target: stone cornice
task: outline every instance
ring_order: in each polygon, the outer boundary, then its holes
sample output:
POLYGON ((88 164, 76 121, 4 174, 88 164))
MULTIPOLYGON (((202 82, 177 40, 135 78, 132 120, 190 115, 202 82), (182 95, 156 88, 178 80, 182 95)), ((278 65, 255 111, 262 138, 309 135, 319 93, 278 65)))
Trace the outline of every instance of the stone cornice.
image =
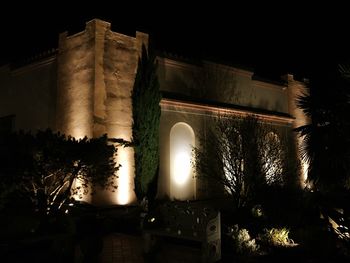
POLYGON ((294 117, 279 115, 273 112, 269 113, 261 113, 257 111, 251 110, 240 109, 233 107, 224 107, 212 105, 205 104, 194 102, 186 102, 174 99, 163 98, 160 103, 162 111, 170 111, 186 113, 193 114, 197 114, 211 116, 215 115, 230 116, 238 116, 242 117, 250 115, 254 115, 256 117, 260 120, 266 122, 277 123, 286 125, 290 124, 294 121, 294 117))

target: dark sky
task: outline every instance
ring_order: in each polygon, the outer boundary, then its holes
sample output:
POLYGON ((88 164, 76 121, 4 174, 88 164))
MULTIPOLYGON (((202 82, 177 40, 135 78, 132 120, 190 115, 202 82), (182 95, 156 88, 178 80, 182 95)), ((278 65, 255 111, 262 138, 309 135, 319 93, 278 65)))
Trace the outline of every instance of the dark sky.
POLYGON ((58 33, 67 30, 71 33, 82 31, 85 26, 85 22, 95 17, 112 22, 112 30, 131 35, 137 30, 149 33, 154 42, 157 49, 175 53, 190 58, 203 58, 251 67, 260 75, 271 78, 277 78, 281 74, 288 72, 293 73, 302 78, 335 66, 336 64, 350 61, 350 42, 349 38, 350 24, 350 17, 347 13, 345 7, 339 6, 335 8, 326 3, 321 6, 304 7, 293 4, 267 6, 265 4, 231 2, 224 5, 218 1, 209 3, 203 6, 196 2, 184 4, 180 1, 158 1, 157 9, 148 3, 141 6, 137 3, 123 4, 119 1, 100 1, 98 5, 90 1, 81 2, 79 7, 74 7, 72 3, 49 1, 37 5, 28 0, 29 4, 15 4, 11 7, 1 9, 0 19, 2 32, 0 51, 0 63, 30 56, 50 48, 57 47, 58 33))

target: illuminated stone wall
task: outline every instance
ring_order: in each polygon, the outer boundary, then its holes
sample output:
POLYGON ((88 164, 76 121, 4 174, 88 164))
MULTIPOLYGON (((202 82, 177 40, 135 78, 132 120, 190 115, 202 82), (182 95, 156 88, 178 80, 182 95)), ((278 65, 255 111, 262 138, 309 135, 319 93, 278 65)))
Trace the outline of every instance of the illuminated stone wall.
MULTIPOLYGON (((279 83, 274 83, 256 79, 251 71, 208 63, 200 64, 192 64, 168 58, 159 58, 159 77, 161 90, 165 92, 165 96, 161 102, 162 110, 160 125, 160 174, 158 182, 158 197, 162 198, 179 199, 172 193, 174 172, 172 166, 171 128, 178 123, 186 123, 193 129, 195 136, 195 143, 198 147, 198 137, 207 129, 218 114, 231 114, 235 116, 244 116, 248 114, 256 114, 261 121, 272 125, 283 136, 282 140, 289 141, 293 136, 297 147, 300 148, 300 138, 296 137, 292 129, 306 123, 306 119, 303 113, 295 106, 295 99, 305 87, 304 83, 296 81, 292 78, 284 79, 279 83), (207 70, 202 67, 209 67, 217 77, 210 76, 207 83, 199 79, 207 74, 207 70), (228 78, 223 82, 221 78, 228 78), (210 86, 206 84, 212 82, 210 86)), ((214 195, 211 193, 212 186, 208 186, 203 180, 197 180, 195 184, 196 198, 206 198, 214 195)), ((303 165, 300 180, 304 182, 306 165, 303 165)), ((287 178, 293 183, 297 178, 287 178)), ((183 188, 191 187, 190 183, 183 188)))
MULTIPOLYGON (((135 37, 131 37, 110 31, 110 23, 95 19, 87 23, 85 31, 69 36, 66 32, 60 35, 59 43, 58 68, 57 121, 57 130, 77 138, 88 137, 96 137, 106 133, 112 138, 120 138, 130 141, 132 134, 131 128, 132 124, 132 116, 131 93, 135 76, 138 58, 143 42, 147 45, 148 35, 138 32, 135 37)), ((96 193, 91 201, 96 204, 129 204, 135 202, 136 198, 133 189, 134 165, 132 148, 119 148, 116 161, 122 165, 118 173, 118 188, 116 193, 107 192, 101 189, 96 189, 96 193)))
POLYGON ((259 80, 254 77, 254 72, 248 70, 236 68, 208 62, 199 65, 187 63, 167 58, 159 58, 159 77, 162 90, 170 93, 174 93, 192 99, 204 99, 213 103, 230 104, 283 113, 289 113, 288 108, 288 96, 286 87, 282 83, 276 83, 259 80))

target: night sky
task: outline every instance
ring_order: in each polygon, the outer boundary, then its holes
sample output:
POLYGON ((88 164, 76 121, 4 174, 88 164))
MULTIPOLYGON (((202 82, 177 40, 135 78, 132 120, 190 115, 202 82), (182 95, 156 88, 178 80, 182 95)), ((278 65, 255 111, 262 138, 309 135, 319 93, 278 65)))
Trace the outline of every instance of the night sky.
POLYGON ((324 76, 321 72, 334 67, 339 63, 345 63, 350 61, 350 17, 346 12, 347 8, 339 6, 335 9, 327 4, 311 7, 288 5, 280 5, 262 6, 255 3, 238 4, 234 2, 215 6, 211 3, 200 7, 199 3, 159 2, 157 9, 149 4, 140 5, 135 3, 122 4, 117 1, 108 1, 104 4, 99 1, 98 7, 86 0, 79 8, 67 3, 48 1, 39 5, 31 3, 23 4, 1 9, 0 21, 2 26, 0 49, 0 60, 1 64, 31 56, 51 48, 57 47, 59 33, 68 30, 70 34, 82 31, 85 26, 85 22, 95 18, 99 18, 111 22, 113 30, 124 34, 134 35, 136 30, 149 33, 158 50, 170 52, 187 58, 212 60, 235 65, 242 65, 254 69, 257 74, 267 78, 278 79, 280 75, 288 72, 293 73, 299 78, 308 78, 313 75, 324 76))

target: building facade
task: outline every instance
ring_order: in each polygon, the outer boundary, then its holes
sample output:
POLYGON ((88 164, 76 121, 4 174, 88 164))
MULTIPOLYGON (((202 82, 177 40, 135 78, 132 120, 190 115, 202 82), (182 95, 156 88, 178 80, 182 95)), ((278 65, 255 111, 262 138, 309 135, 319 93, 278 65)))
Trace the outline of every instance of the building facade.
MULTIPOLYGON (((109 137, 131 141, 132 137, 132 108, 131 95, 139 57, 143 44, 148 45, 148 35, 137 31, 135 37, 123 35, 112 31, 109 23, 95 19, 86 23, 85 30, 74 35, 60 34, 57 50, 25 65, 14 67, 7 65, 0 68, 0 126, 4 129, 22 130, 52 129, 77 138, 90 137, 97 137, 107 133, 109 137)), ((292 75, 285 75, 280 83, 274 83, 257 79, 252 71, 208 62, 195 63, 167 56, 158 56, 158 74, 162 95, 160 129, 160 167, 158 185, 158 196, 182 200, 203 198, 206 192, 205 186, 196 180, 192 166, 190 165, 191 147, 199 145, 198 136, 220 114, 239 116, 254 114, 260 120, 275 126, 285 134, 292 134, 292 129, 306 123, 307 119, 296 106, 295 99, 305 89, 305 83, 294 80, 292 75)), ((118 173, 118 188, 116 194, 100 189, 97 195, 84 197, 87 201, 97 204, 131 204, 137 200, 133 190, 134 164, 132 148, 120 148, 118 152, 117 160, 122 166, 118 173)), ((301 173, 300 183, 305 181, 304 173, 301 173)), ((300 139, 292 135, 297 146, 300 139)))

